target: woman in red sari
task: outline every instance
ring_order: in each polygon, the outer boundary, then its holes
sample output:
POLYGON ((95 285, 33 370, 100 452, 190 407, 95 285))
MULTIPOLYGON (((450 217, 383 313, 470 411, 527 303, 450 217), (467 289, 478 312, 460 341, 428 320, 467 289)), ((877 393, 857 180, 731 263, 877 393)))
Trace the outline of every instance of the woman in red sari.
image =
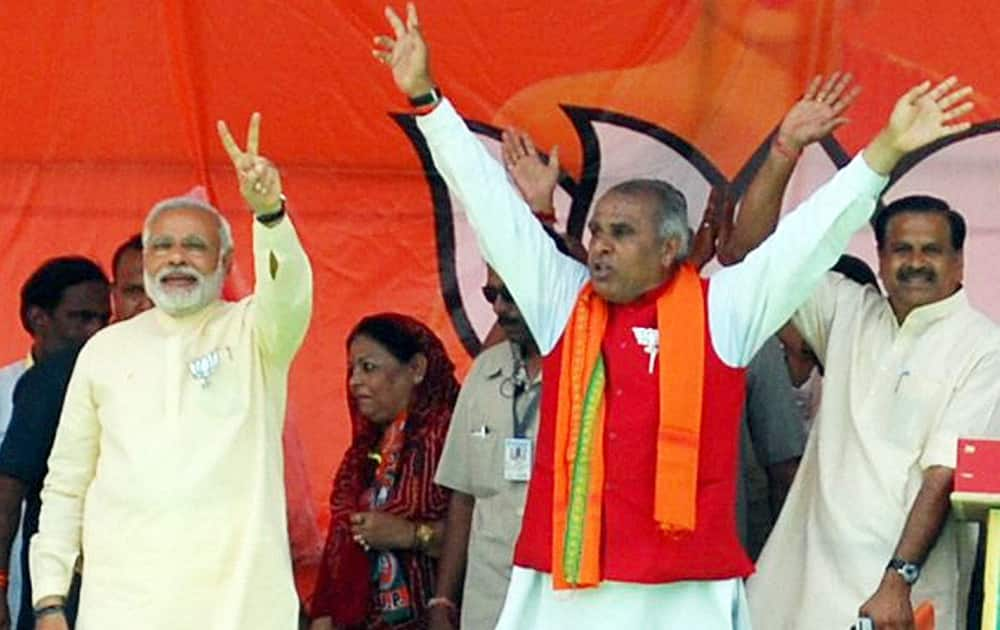
POLYGON ((432 597, 436 558, 444 532, 444 519, 450 493, 432 482, 459 387, 452 364, 440 340, 426 326, 411 318, 396 314, 378 314, 361 319, 347 338, 349 359, 348 382, 352 440, 335 478, 331 499, 331 523, 317 584, 311 603, 312 630, 360 628, 371 629, 419 629, 427 626, 426 603, 432 597))

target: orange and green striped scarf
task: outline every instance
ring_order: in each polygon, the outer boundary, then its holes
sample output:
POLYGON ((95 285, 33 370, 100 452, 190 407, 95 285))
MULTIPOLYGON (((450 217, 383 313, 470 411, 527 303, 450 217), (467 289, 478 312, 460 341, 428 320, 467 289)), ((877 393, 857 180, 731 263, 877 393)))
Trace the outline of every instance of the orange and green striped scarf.
MULTIPOLYGON (((552 569, 556 589, 597 586, 601 578, 600 555, 604 473, 603 440, 605 413, 605 366, 601 348, 608 317, 608 303, 594 292, 590 282, 582 290, 564 334, 558 393, 554 447, 553 528, 552 569)), ((660 346, 658 355, 659 379, 659 414, 654 499, 654 517, 665 534, 680 534, 694 530, 705 352, 705 306, 698 272, 690 265, 681 266, 656 304, 660 346)))

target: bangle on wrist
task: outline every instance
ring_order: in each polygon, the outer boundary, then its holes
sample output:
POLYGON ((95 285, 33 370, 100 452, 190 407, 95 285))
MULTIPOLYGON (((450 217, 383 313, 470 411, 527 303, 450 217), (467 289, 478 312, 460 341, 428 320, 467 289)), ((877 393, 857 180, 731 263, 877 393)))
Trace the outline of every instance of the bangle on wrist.
POLYGON ((441 596, 435 596, 428 600, 427 604, 427 608, 439 607, 444 607, 451 611, 457 611, 457 605, 450 598, 441 596))
POLYGON ((424 522, 415 522, 414 533, 414 549, 422 551, 426 551, 431 547, 435 533, 433 526, 424 522))
POLYGON ((776 134, 772 142, 772 148, 778 153, 784 157, 794 162, 798 159, 801 153, 801 150, 796 150, 789 146, 786 142, 782 140, 779 134, 776 134))

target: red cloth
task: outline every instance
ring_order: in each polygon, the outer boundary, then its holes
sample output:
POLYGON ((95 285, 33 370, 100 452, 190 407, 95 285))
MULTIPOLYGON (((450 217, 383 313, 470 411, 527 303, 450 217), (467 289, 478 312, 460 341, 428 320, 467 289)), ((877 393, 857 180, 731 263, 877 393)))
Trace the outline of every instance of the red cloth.
MULTIPOLYGON (((349 395, 349 408, 352 426, 352 440, 335 477, 331 500, 331 523, 311 608, 312 618, 331 616, 337 626, 385 627, 374 602, 371 559, 351 537, 349 519, 351 513, 371 509, 361 498, 373 483, 374 465, 368 454, 377 449, 381 433, 380 428, 362 416, 349 395)), ((428 361, 425 377, 412 393, 405 431, 406 437, 396 485, 381 510, 411 520, 434 521, 444 518, 451 493, 432 482, 444 443, 459 385, 454 375, 454 367, 441 342, 430 329, 412 318, 395 314, 383 314, 416 339, 428 361)), ((426 602, 433 594, 434 561, 425 554, 400 549, 396 554, 407 575, 407 581, 417 614, 415 621, 394 628, 425 628, 424 610, 426 602)))
MULTIPOLYGON (((656 300, 662 288, 626 305, 610 305, 609 320, 602 346, 607 370, 606 398, 607 410, 603 439, 605 464, 604 507, 605 526, 602 530, 602 579, 639 583, 661 583, 697 579, 718 579, 748 576, 753 568, 738 539, 735 516, 735 498, 740 417, 745 393, 744 370, 726 366, 713 350, 706 317, 705 383, 698 478, 696 526, 692 533, 673 537, 663 533, 653 517, 654 487, 658 420, 658 367, 649 373, 650 357, 637 342, 632 327, 656 328, 656 300)), ((517 565, 551 573, 551 515, 553 479, 552 452, 562 340, 544 360, 542 414, 533 473, 515 559, 517 565)), ((707 296, 707 281, 702 282, 703 296, 707 296)))

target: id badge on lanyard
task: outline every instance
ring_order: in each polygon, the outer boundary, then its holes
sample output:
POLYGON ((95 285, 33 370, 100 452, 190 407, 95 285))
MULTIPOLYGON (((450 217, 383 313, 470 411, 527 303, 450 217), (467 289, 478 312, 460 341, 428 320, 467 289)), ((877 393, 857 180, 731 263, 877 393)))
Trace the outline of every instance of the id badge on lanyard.
POLYGON ((529 398, 526 404, 523 416, 518 416, 516 407, 517 395, 512 400, 512 410, 514 425, 514 437, 505 439, 504 450, 504 479, 508 481, 526 482, 530 480, 533 461, 533 440, 525 436, 527 429, 532 422, 539 405, 540 395, 540 386, 536 385, 527 389, 529 398))

